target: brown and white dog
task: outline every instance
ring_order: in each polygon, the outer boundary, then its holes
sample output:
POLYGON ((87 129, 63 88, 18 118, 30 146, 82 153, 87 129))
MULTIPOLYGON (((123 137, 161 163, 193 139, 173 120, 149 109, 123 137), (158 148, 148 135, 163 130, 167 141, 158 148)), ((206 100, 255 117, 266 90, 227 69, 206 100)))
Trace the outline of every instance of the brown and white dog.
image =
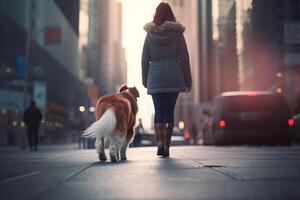
POLYGON ((137 100, 139 96, 138 90, 134 87, 131 88, 126 85, 120 86, 119 93, 104 96, 99 99, 96 106, 96 121, 89 127, 84 131, 83 136, 85 137, 96 138, 95 144, 98 154, 100 160, 105 161, 107 160, 104 149, 104 140, 105 138, 109 140, 109 151, 111 162, 116 162, 120 159, 123 160, 127 160, 126 153, 127 148, 134 134, 134 130, 133 130, 136 120, 136 115, 138 111, 137 100))

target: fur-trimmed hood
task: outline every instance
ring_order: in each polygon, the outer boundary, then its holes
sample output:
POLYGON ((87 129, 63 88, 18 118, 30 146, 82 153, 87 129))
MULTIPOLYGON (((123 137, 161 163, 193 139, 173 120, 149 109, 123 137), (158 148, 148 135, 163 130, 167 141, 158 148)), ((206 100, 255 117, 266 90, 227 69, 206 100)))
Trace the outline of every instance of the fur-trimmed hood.
POLYGON ((144 30, 148 33, 149 39, 155 43, 161 45, 169 44, 172 41, 179 35, 177 34, 181 34, 185 31, 185 27, 182 24, 178 22, 167 21, 165 22, 159 26, 156 26, 155 23, 152 22, 148 23, 144 26, 144 30))
POLYGON ((144 29, 146 32, 151 33, 161 34, 172 31, 183 33, 185 30, 185 28, 181 23, 177 22, 167 21, 165 22, 159 26, 156 26, 154 22, 152 22, 145 24, 144 29))

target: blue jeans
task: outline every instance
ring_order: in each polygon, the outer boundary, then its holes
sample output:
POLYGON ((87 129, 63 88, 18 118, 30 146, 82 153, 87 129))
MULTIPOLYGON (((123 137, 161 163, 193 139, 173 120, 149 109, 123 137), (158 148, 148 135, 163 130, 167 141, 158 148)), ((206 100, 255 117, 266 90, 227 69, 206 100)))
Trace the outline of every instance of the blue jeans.
POLYGON ((154 103, 155 112, 154 123, 174 123, 174 112, 176 101, 177 101, 178 93, 158 93, 156 94, 152 94, 153 103, 154 103))

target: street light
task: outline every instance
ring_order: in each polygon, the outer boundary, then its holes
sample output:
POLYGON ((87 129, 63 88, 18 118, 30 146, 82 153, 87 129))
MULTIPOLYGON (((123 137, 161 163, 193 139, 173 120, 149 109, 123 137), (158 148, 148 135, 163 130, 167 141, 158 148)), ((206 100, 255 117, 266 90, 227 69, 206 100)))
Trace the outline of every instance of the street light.
POLYGON ((93 106, 89 108, 90 113, 91 112, 95 112, 95 106, 94 108, 93 106))
POLYGON ((276 75, 277 78, 281 78, 282 77, 282 73, 281 72, 277 72, 276 75))
POLYGON ((185 125, 184 124, 183 120, 182 122, 181 120, 178 124, 179 129, 183 130, 185 125))
POLYGON ((25 123, 23 121, 20 123, 21 127, 25 127, 25 123))
POLYGON ((12 124, 14 127, 17 126, 17 121, 14 120, 12 123, 12 124))
POLYGON ((281 88, 277 88, 276 91, 278 93, 282 93, 282 89, 281 88))
POLYGON ((83 113, 84 111, 85 113, 85 107, 83 106, 79 106, 79 111, 83 113))
POLYGON ((7 66, 6 71, 7 73, 11 73, 12 72, 12 68, 8 67, 7 66))

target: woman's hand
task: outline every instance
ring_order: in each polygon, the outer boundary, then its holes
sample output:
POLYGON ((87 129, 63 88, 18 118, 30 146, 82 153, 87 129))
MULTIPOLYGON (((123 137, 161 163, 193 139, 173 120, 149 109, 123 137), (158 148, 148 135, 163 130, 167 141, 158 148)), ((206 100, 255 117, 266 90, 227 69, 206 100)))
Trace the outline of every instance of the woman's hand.
POLYGON ((191 91, 191 87, 186 86, 185 88, 185 92, 188 93, 191 91))

